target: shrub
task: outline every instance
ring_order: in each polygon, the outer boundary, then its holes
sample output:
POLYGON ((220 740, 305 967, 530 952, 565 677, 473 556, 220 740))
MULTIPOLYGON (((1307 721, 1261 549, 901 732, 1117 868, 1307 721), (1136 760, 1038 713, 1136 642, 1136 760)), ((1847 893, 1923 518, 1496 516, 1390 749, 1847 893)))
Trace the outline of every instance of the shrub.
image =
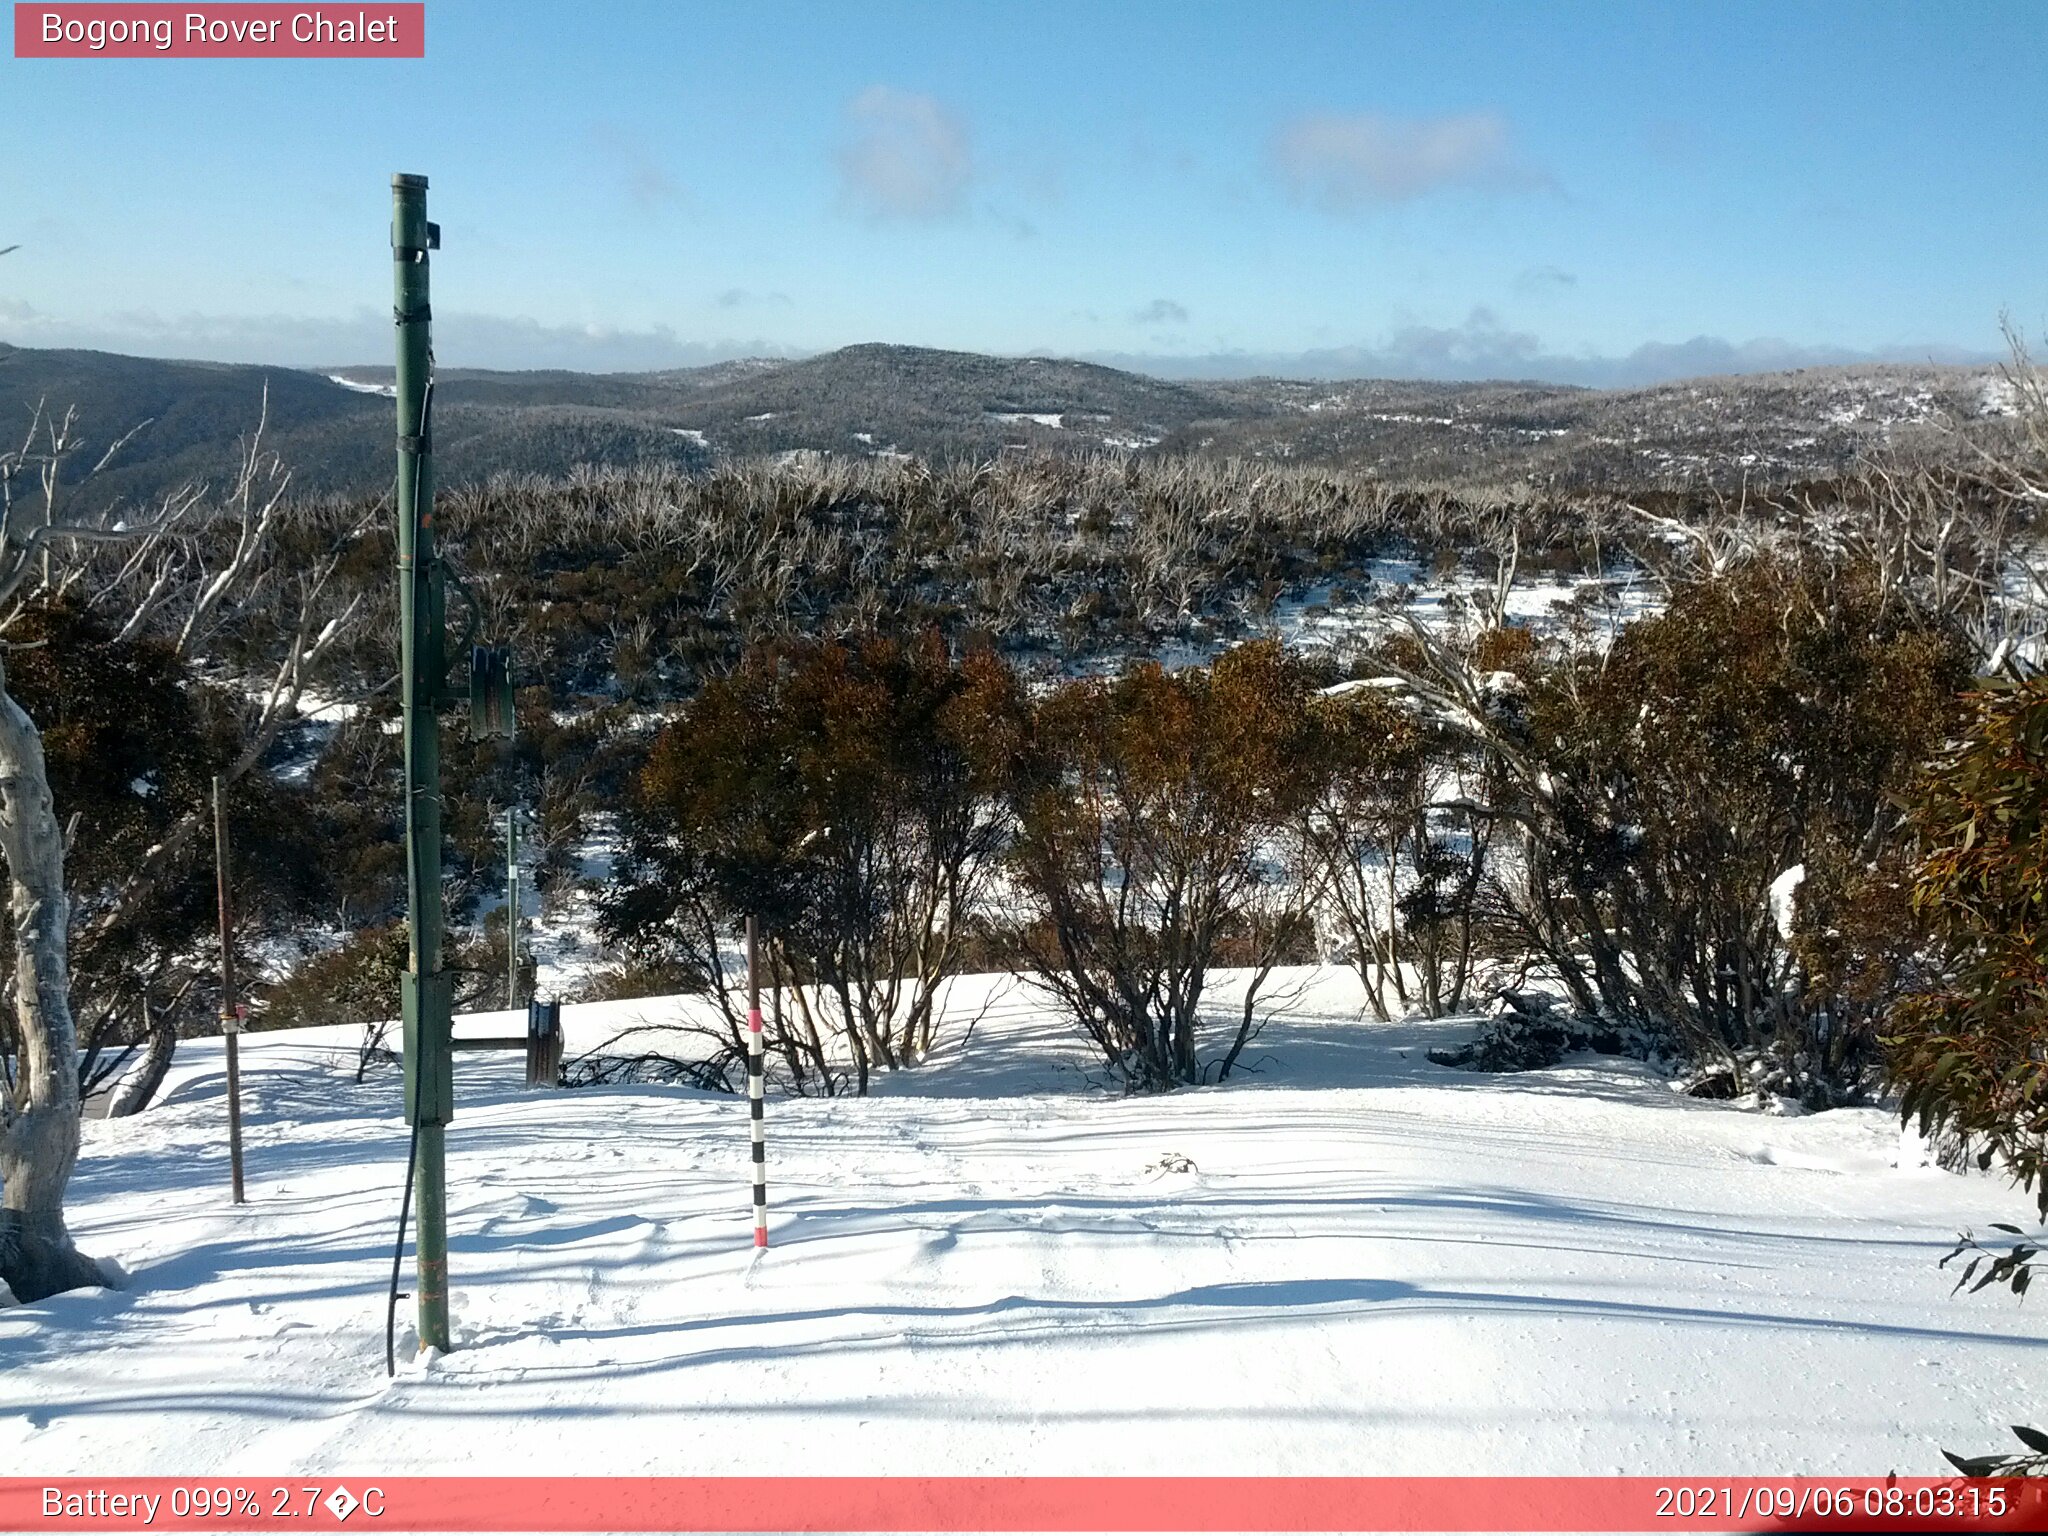
POLYGON ((1952 1130, 1978 1145, 1983 1167, 1998 1159, 2048 1216, 2048 894, 2048 678, 1991 687, 1973 696, 1968 730, 1920 783, 1911 814, 1924 848, 1913 891, 1914 907, 1929 923, 1946 962, 1944 977, 1897 1005, 1887 1043, 1892 1078, 1903 1088, 1902 1112, 1926 1130, 1952 1130))
POLYGON ((1256 996, 1266 972, 1299 944, 1305 911, 1314 893, 1306 819, 1321 779, 1326 752, 1313 724, 1305 669, 1274 642, 1256 642, 1224 655, 1209 671, 1168 672, 1151 663, 1116 680, 1069 683, 1042 700, 1034 715, 1027 772, 1020 782, 1015 867, 1039 918, 1023 937, 1042 985, 1051 990, 1130 1086, 1151 1089, 1203 1081, 1208 1069, 1198 1056, 1196 1032, 1207 975, 1231 947, 1255 969, 1231 1045, 1211 1067, 1225 1077, 1254 1030, 1256 996))
POLYGON ((1883 905, 1885 875, 1903 842, 1897 798, 1947 732, 1968 674, 1966 646, 1953 630, 1887 591, 1870 568, 1762 558, 1678 589, 1666 613, 1628 627, 1605 658, 1580 658, 1537 672, 1525 727, 1508 746, 1535 770, 1522 775, 1548 886, 1536 898, 1566 909, 1573 944, 1560 966, 1624 1020, 1669 1031, 1689 1056, 1737 1063, 1757 1051, 1780 1058, 1785 1083, 1821 1104, 1853 1091, 1873 1063, 1877 1025, 1889 1000, 1914 981, 1912 926, 1901 902, 1883 905))
POLYGON ((1007 784, 1022 731, 1023 697, 1014 673, 985 651, 954 659, 936 634, 911 642, 878 636, 847 643, 802 642, 758 647, 736 672, 711 684, 653 747, 630 818, 625 882, 605 903, 605 931, 644 964, 663 962, 699 978, 737 1031, 737 981, 724 954, 747 913, 760 917, 789 1024, 778 1028, 778 1047, 793 1085, 837 1090, 842 1074, 827 1040, 842 1044, 855 1091, 865 1093, 872 1069, 905 1067, 922 1059, 934 1043, 938 986, 959 968, 966 933, 1008 837, 1007 784))
POLYGON ((354 932, 340 946, 308 958, 280 981, 263 989, 253 1028, 266 1029, 388 1021, 397 1018, 400 1002, 400 978, 408 963, 408 939, 403 921, 354 932))

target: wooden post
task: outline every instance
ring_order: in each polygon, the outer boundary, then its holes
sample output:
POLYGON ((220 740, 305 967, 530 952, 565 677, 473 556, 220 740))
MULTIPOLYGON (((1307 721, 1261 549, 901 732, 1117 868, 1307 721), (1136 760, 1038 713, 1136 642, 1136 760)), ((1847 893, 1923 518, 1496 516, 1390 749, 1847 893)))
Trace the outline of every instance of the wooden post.
MULTIPOLYGON (((537 997, 530 1000, 527 1005, 526 1064, 526 1081, 529 1086, 559 1086, 561 1061, 563 1050, 559 999, 543 1001, 537 997)), ((457 1044, 476 1048, 496 1043, 512 1044, 517 1042, 468 1041, 457 1044)))
POLYGON ((237 1204, 245 1203, 239 1077, 238 1040, 241 1022, 235 995, 230 857, 222 780, 216 775, 212 781, 215 829, 221 980, 221 1015, 226 1055, 232 1201, 237 1204))
POLYGON ((765 1069, 763 1020, 760 1005, 757 918, 749 914, 746 925, 747 964, 749 997, 749 1034, 748 1079, 754 1215, 754 1248, 765 1249, 768 1244, 766 1197, 764 1127, 765 1069))

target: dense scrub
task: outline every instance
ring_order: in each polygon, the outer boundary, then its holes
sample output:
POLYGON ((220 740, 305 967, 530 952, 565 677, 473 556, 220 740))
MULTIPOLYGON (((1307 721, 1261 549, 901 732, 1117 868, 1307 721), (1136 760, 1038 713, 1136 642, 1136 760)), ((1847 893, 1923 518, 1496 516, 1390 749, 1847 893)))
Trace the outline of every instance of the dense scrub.
POLYGON ((650 470, 595 473, 562 483, 509 480, 447 498, 442 516, 460 556, 483 583, 495 622, 512 629, 527 663, 556 689, 650 700, 688 696, 758 637, 938 629, 957 645, 980 636, 1026 666, 1123 659, 1178 641, 1214 646, 1258 635, 1284 598, 1367 602, 1399 580, 1373 562, 1395 558, 1427 570, 1442 560, 1487 576, 1511 548, 1528 567, 1585 575, 1662 552, 1652 527, 1611 498, 1545 500, 1511 492, 1472 497, 1356 476, 1240 461, 1024 455, 949 463, 827 460, 731 465, 698 477, 650 470))
MULTIPOLYGON (((787 925, 788 983, 835 992, 856 1063, 908 1064, 930 1041, 930 994, 946 965, 912 966, 970 924, 1007 925, 1015 960, 1063 1003, 1115 1073, 1138 1087, 1197 1082, 1228 1073, 1255 1029, 1256 977, 1324 947, 1356 964, 1374 997, 1443 1014, 1537 976, 1563 990, 1577 1014, 1723 1073, 1726 1092, 1770 1090, 1825 1107, 1874 1087, 1880 1021, 1932 973, 1924 916, 1905 896, 1911 832, 1900 802, 1956 720, 1969 654, 1953 621, 1890 592, 1864 565, 1763 557, 1677 588, 1671 606, 1596 654, 1496 626, 1460 639, 1416 635, 1357 659, 1351 683, 1267 641, 1229 651, 1209 669, 1140 667, 1114 680, 1069 680, 1031 700, 989 652, 957 665, 991 707, 950 747, 904 711, 917 694, 877 660, 914 653, 887 641, 807 648, 792 671, 771 647, 711 689, 656 741, 636 804, 641 864, 613 907, 620 938, 689 933, 695 973, 712 992, 731 989, 714 956, 745 910, 787 925), (1224 963, 1251 966, 1255 984, 1213 1056, 1199 1047, 1207 972, 1224 963), (874 979, 848 992, 845 961, 822 964, 814 930, 828 919, 836 936, 908 988, 876 1015, 874 979), (900 819, 897 804, 974 828, 972 876, 935 858, 930 825, 900 819), (959 761, 941 788, 921 774, 872 775, 893 749, 921 767, 959 761), (973 899, 999 857, 1010 880, 1000 904, 973 899), (893 1016, 919 1050, 881 1049, 893 1016), (910 915, 917 942, 883 941, 910 915), (676 903, 685 892, 702 898, 679 927, 676 903)), ((923 644, 934 678, 952 678, 936 636, 923 644)))
MULTIPOLYGON (((562 483, 510 478, 444 497, 441 518, 493 635, 518 652, 520 737, 508 750, 445 737, 451 901, 480 972, 502 969, 504 935, 476 919, 500 882, 497 813, 531 807, 544 895, 556 898, 599 818, 621 818, 629 855, 608 903, 623 964, 607 984, 720 989, 739 912, 775 913, 772 964, 833 997, 832 1020, 797 1021, 784 1071, 822 1089, 922 1055, 932 991, 959 966, 1020 966, 1072 980, 1071 1006, 1117 1068, 1149 1083, 1214 1077, 1256 1025, 1250 998, 1213 1055, 1187 1044, 1208 967, 1340 955, 1358 967, 1378 1008, 1455 1012, 1540 970, 1577 1011, 1653 1032, 1729 1079, 1829 1103, 1869 1082, 1875 1022, 1925 959, 1892 798, 1941 739, 1972 665, 2039 622, 1993 596, 2028 509, 1992 476, 1884 471, 1764 497, 1460 494, 1332 472, 1208 458, 1014 456, 978 463, 828 459, 582 473, 562 483), (1308 658, 1256 645, 1283 600, 1369 607, 1417 570, 1462 583, 1470 598, 1430 629, 1404 624, 1393 606, 1348 645, 1308 658), (1591 579, 1620 570, 1662 589, 1663 618, 1530 630, 1507 617, 1519 574, 1591 579), (1078 916, 1166 876, 1169 854, 1230 900, 1199 918, 1112 904, 1112 927, 1087 933, 1078 916), (931 874, 939 806, 975 829, 970 864, 931 874), (1002 718, 951 744, 932 734, 961 687, 1002 718), (1150 851, 1147 803, 1209 818, 1203 866, 1182 825, 1150 851), (1216 668, 1146 673, 1138 663, 1168 647, 1216 668), (1211 698, 1262 666, 1257 690, 1210 720, 1211 698), (776 857, 748 872, 731 842, 745 830, 776 857), (744 758, 752 779, 705 767, 744 758)), ((353 529, 333 592, 359 612, 331 659, 330 696, 347 707, 287 728, 270 749, 271 823, 305 842, 290 907, 319 948, 400 915, 390 542, 374 509, 331 501, 299 506, 278 537, 310 557, 353 529)), ((261 629, 227 629, 193 671, 195 687, 257 672, 269 655, 261 629)), ((278 998, 277 1019, 326 1016, 305 977, 278 998)))

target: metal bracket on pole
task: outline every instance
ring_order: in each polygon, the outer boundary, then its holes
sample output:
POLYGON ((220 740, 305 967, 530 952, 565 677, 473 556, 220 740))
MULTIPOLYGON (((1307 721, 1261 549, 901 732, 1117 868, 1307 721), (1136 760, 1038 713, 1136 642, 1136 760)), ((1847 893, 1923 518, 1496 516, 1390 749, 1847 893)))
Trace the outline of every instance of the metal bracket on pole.
POLYGON ((401 975, 402 1044, 405 1073, 404 1109, 408 1123, 445 1127, 453 1118, 452 1057, 452 975, 446 972, 421 976, 409 971, 401 975))

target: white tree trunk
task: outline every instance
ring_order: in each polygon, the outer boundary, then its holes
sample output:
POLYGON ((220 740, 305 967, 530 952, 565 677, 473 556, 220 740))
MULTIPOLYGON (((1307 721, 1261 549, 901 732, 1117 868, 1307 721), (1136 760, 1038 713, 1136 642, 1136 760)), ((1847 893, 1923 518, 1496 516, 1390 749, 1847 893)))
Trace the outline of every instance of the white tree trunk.
POLYGON ((153 1101, 163 1082, 172 1063, 177 1042, 175 1010, 167 1010, 163 1016, 152 1021, 141 1059, 120 1081, 110 1096, 107 1109, 107 1118, 122 1118, 141 1113, 153 1101))
POLYGON ((62 835, 54 811, 40 735, 34 723, 0 684, 0 858, 7 864, 15 938, 17 1020, 21 1054, 12 1114, 0 1136, 0 1276, 20 1301, 32 1302, 69 1289, 108 1283, 99 1266, 76 1250, 63 1218, 63 1199, 81 1142, 76 1031, 68 1000, 68 903, 64 887, 62 835))

